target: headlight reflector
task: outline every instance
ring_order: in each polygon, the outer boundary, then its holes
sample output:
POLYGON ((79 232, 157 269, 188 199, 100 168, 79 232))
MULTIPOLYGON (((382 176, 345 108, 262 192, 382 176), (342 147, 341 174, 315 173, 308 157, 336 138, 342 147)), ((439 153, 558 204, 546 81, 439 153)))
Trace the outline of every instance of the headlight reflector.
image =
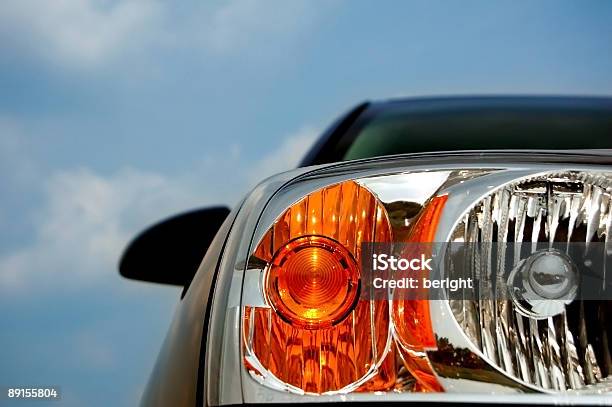
POLYGON ((612 388, 612 372, 610 332, 606 317, 611 302, 602 293, 585 292, 578 282, 582 275, 592 273, 603 283, 602 290, 609 289, 605 273, 607 249, 601 251, 603 257, 601 267, 592 267, 578 262, 584 255, 568 256, 578 244, 584 254, 593 251, 596 244, 607 245, 612 217, 609 178, 601 175, 579 172, 564 172, 531 177, 505 185, 477 202, 468 212, 451 234, 451 240, 496 247, 488 256, 466 255, 473 277, 481 281, 479 297, 475 300, 449 300, 455 317, 472 342, 490 362, 502 369, 511 377, 546 391, 587 390, 589 386, 597 388, 612 388), (574 300, 580 289, 582 297, 574 300), (504 264, 511 264, 510 269, 504 269, 504 264))

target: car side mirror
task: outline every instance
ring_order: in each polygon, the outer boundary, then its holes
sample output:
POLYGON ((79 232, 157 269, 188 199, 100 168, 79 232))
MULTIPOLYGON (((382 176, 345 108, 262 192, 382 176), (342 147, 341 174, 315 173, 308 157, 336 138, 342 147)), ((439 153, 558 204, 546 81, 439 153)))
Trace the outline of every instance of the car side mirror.
POLYGON ((166 284, 184 286, 190 283, 215 235, 231 210, 226 207, 215 207, 196 210, 174 216, 155 224, 139 234, 128 246, 122 255, 119 265, 119 271, 122 276, 131 279, 166 284))

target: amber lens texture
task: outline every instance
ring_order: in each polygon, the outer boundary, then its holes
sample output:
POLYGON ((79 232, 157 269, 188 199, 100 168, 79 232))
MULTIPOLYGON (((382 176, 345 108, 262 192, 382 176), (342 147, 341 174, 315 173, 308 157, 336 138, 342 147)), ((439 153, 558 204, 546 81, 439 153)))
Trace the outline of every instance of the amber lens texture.
POLYGON ((395 386, 397 369, 395 348, 391 346, 389 306, 386 301, 361 300, 357 294, 362 242, 391 242, 391 226, 383 206, 369 190, 353 181, 347 181, 315 191, 293 204, 282 213, 259 242, 253 256, 256 262, 266 264, 263 288, 270 308, 244 307, 243 330, 245 349, 245 364, 252 374, 281 386, 314 394, 359 391, 383 391, 391 389, 395 386))
POLYGON ((274 256, 266 272, 266 293, 272 306, 279 315, 292 325, 312 329, 331 326, 345 318, 355 305, 359 289, 359 269, 352 255, 344 247, 334 240, 320 236, 306 236, 294 240, 282 247, 274 256))

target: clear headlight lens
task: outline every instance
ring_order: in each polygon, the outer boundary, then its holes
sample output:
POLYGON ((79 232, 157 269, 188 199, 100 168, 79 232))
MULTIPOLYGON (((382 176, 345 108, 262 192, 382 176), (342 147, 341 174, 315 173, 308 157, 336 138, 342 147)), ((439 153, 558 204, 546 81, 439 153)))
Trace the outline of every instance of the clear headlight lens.
POLYGON ((477 202, 467 213, 451 234, 451 241, 466 243, 465 248, 494 241, 492 253, 481 250, 465 254, 466 271, 479 281, 479 299, 450 299, 454 315, 465 333, 486 358, 512 377, 542 389, 560 391, 610 389, 612 372, 609 311, 611 305, 606 277, 606 263, 612 216, 609 176, 581 172, 562 172, 528 178, 507 184, 477 202), (584 286, 584 276, 590 274, 591 278, 602 283, 584 286))

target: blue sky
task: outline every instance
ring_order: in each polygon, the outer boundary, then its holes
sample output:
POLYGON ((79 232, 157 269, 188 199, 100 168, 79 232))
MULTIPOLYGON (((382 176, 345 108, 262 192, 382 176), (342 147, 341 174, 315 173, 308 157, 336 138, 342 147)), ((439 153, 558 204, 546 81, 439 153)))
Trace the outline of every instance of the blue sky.
POLYGON ((474 1, 437 2, 333 0, 327 1, 230 0, 223 2, 140 0, 67 0, 57 3, 40 0, 4 0, 0 6, 0 271, 0 385, 60 385, 64 394, 63 405, 132 405, 138 400, 166 331, 178 297, 179 289, 122 281, 114 269, 121 249, 134 233, 160 217, 197 206, 234 202, 264 176, 293 167, 318 134, 336 115, 363 100, 401 96, 490 93, 612 94, 612 3, 604 1, 571 1, 506 2, 474 1))

